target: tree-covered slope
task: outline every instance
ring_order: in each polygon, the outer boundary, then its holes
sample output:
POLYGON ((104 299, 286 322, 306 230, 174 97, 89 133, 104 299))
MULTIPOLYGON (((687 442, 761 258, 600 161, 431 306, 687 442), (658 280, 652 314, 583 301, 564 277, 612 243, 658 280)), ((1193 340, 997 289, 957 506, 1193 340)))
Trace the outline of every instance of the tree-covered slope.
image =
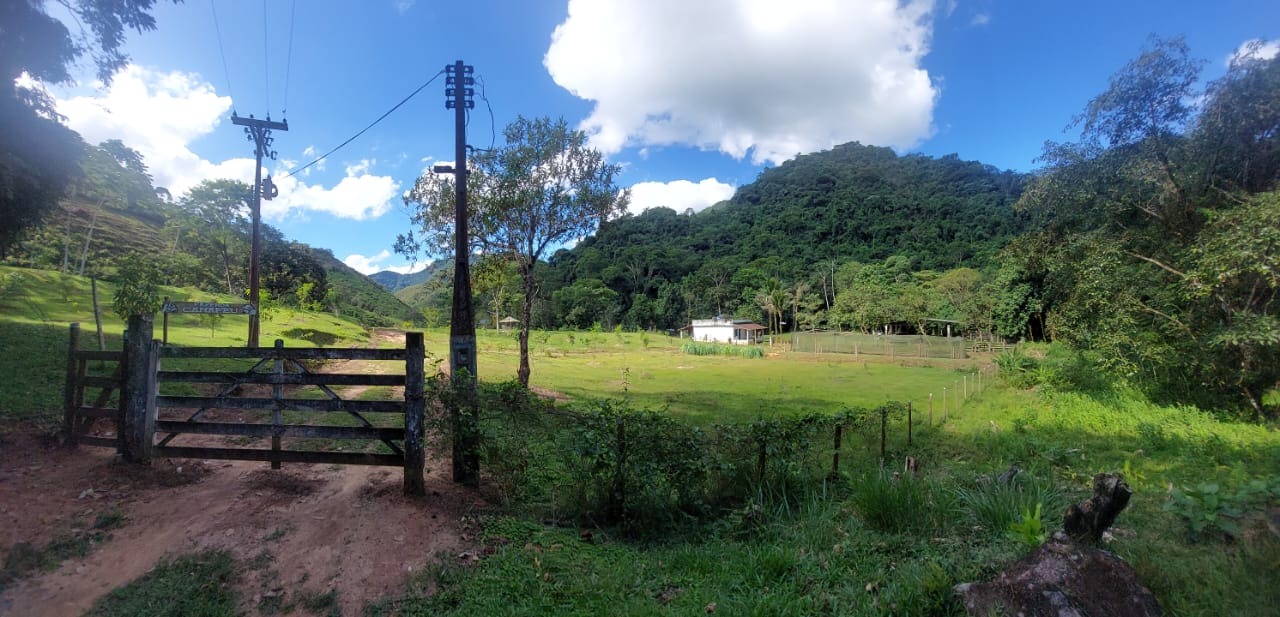
POLYGON ((691 317, 741 309, 749 315, 763 302, 795 314, 802 304, 817 302, 829 310, 835 291, 831 275, 839 265, 851 262, 878 263, 892 257, 903 261, 906 271, 988 268, 1002 248, 1026 228, 1025 219, 1014 210, 1028 176, 956 157, 899 156, 889 149, 852 143, 802 156, 762 172, 755 182, 740 187, 732 198, 698 213, 680 214, 666 207, 604 223, 596 234, 552 257, 545 301, 554 308, 560 299, 592 297, 603 307, 582 321, 620 322, 628 325, 674 327, 691 317), (819 299, 794 298, 811 294, 800 287, 821 294, 819 299), (790 288, 793 300, 780 297, 783 287, 790 288), (757 297, 761 294, 778 296, 771 300, 757 297))
POLYGON ((313 248, 312 253, 326 270, 329 285, 332 292, 332 309, 339 314, 348 316, 363 324, 378 326, 397 326, 407 322, 422 322, 421 313, 403 302, 370 278, 356 271, 334 257, 330 250, 313 248))

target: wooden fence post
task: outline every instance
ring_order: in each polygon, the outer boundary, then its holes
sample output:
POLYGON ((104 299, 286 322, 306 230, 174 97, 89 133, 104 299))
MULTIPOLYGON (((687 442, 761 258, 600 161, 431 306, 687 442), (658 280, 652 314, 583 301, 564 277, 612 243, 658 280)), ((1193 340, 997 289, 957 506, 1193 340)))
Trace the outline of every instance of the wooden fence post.
POLYGON ((839 475, 839 462, 842 443, 842 424, 838 424, 835 426, 834 437, 834 448, 832 460, 832 469, 831 474, 833 478, 839 475))
POLYGON ((889 409, 887 404, 880 408, 881 423, 880 440, 880 458, 882 466, 886 457, 887 427, 887 420, 889 409))
POLYGON ((757 467, 758 482, 761 486, 764 484, 767 467, 767 440, 762 436, 758 437, 759 445, 757 467))
POLYGON ((77 362, 76 353, 79 349, 80 327, 79 323, 71 323, 67 354, 66 375, 64 394, 64 433, 65 443, 70 446, 76 446, 78 438, 78 428, 76 424, 77 410, 79 406, 77 394, 79 377, 76 370, 77 362))
POLYGON ((943 421, 944 425, 948 420, 947 401, 947 388, 943 386, 942 391, 942 407, 943 421))
POLYGON ((403 490, 406 495, 420 496, 425 495, 424 470, 425 459, 424 440, 424 391, 425 385, 424 364, 425 350, 423 332, 407 332, 406 336, 405 427, 404 452, 404 469, 403 490))
POLYGON ((123 457, 126 461, 147 464, 150 460, 153 432, 148 430, 149 409, 155 407, 154 392, 155 377, 149 355, 153 330, 153 317, 149 315, 135 315, 129 317, 124 351, 125 381, 121 398, 124 411, 120 428, 123 438, 123 457))
POLYGON ((625 417, 619 416, 616 422, 616 460, 611 497, 611 519, 616 522, 621 520, 625 514, 626 488, 625 468, 627 452, 626 444, 625 417))
MULTIPOLYGON (((273 389, 273 399, 277 402, 272 411, 272 422, 276 430, 271 439, 271 469, 276 470, 281 469, 282 465, 278 454, 282 448, 282 442, 280 433, 283 422, 282 411, 280 404, 283 398, 283 384, 274 384, 273 389)), ((284 361, 283 357, 284 343, 283 339, 276 339, 274 343, 275 357, 273 361, 273 373, 281 377, 284 373, 284 361)))
POLYGON ((152 457, 154 452, 154 443, 155 427, 158 415, 158 379, 161 342, 153 338, 147 338, 148 348, 146 373, 147 379, 145 384, 146 392, 146 400, 145 413, 142 431, 145 436, 143 442, 145 459, 149 461, 152 457))
POLYGON ((933 393, 929 393, 929 397, 928 416, 930 429, 932 427, 933 421, 933 412, 934 408, 933 405, 934 397, 933 393))
POLYGON ((907 426, 907 444, 908 446, 912 445, 912 436, 913 432, 912 423, 913 414, 912 405, 912 401, 907 401, 907 417, 908 421, 907 426))

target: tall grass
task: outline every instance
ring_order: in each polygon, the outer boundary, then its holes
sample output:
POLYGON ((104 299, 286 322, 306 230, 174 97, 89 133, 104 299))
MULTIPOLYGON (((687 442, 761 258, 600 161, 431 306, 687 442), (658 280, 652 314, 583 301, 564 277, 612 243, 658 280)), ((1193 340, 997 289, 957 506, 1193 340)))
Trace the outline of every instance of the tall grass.
POLYGON ((681 347, 681 351, 686 354, 698 356, 709 356, 722 355, 756 359, 765 357, 765 352, 761 347, 750 345, 729 345, 705 342, 686 342, 681 347))

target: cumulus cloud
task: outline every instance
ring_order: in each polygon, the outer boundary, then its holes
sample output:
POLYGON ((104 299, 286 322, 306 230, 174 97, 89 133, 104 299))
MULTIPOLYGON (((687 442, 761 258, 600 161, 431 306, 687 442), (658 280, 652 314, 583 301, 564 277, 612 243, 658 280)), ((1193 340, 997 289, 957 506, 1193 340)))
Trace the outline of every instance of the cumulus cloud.
POLYGON ((1280 52, 1280 40, 1274 40, 1266 41, 1259 39, 1250 39, 1241 44, 1226 60, 1225 63, 1228 67, 1233 63, 1239 60, 1250 58, 1261 60, 1269 60, 1275 58, 1280 52))
POLYGON ((652 207, 667 207, 682 213, 691 208, 696 212, 731 197, 736 189, 733 185, 720 182, 715 177, 704 179, 697 183, 686 180, 678 180, 670 182, 642 182, 631 186, 631 200, 627 209, 634 214, 639 214, 652 207))
POLYGON ((383 263, 391 257, 391 253, 386 249, 371 257, 358 254, 352 254, 343 259, 343 263, 362 274, 368 275, 383 271, 390 271, 402 274, 409 274, 426 269, 432 262, 416 263, 405 266, 388 266, 383 263))
POLYGON ((932 109, 939 93, 921 62, 928 51, 932 2, 925 0, 762 0, 691 2, 684 0, 570 0, 567 20, 556 28, 543 62, 553 79, 576 96, 596 102, 591 114, 581 125, 599 149, 614 153, 627 146, 687 144, 743 158, 749 154, 754 162, 780 162, 798 153, 815 151, 851 140, 908 149, 932 134, 932 109))
MULTIPOLYGON (((89 144, 117 138, 142 155, 157 186, 164 187, 178 197, 202 180, 225 178, 251 182, 254 175, 254 160, 247 156, 215 162, 206 159, 191 150, 190 143, 215 130, 231 108, 231 98, 217 95, 213 87, 196 74, 178 71, 160 72, 131 64, 116 75, 110 87, 95 94, 57 98, 57 108, 67 119, 67 126, 79 132, 89 144)), ((399 185, 389 176, 373 175, 370 171, 376 161, 369 159, 347 166, 345 175, 334 188, 306 184, 299 177, 273 177, 280 190, 280 198, 263 202, 263 216, 269 220, 281 220, 292 212, 317 211, 355 220, 375 218, 390 210, 399 192, 399 185)), ((294 162, 286 160, 280 164, 282 170, 295 166, 294 162)), ((315 150, 310 146, 303 150, 304 157, 315 150)))

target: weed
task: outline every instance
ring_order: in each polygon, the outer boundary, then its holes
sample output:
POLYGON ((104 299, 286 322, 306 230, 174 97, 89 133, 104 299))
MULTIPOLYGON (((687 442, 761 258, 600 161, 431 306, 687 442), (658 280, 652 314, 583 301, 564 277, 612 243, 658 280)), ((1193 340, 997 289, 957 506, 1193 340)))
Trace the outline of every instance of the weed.
POLYGON ((1060 492, 1051 480, 1036 478, 1026 473, 1019 473, 1008 480, 983 478, 973 486, 957 488, 956 493, 959 503, 977 525, 994 534, 1005 534, 1011 526, 1021 522, 1023 513, 1039 507, 1052 512, 1060 511, 1063 500, 1060 492))
POLYGON ((932 522, 930 496, 930 487, 926 481, 890 473, 882 469, 865 477, 852 488, 852 501, 864 522, 873 529, 890 533, 921 532, 928 530, 932 522))
POLYGON ((1193 487, 1174 488, 1163 508, 1179 516, 1185 522, 1188 541, 1195 542, 1210 538, 1234 539, 1239 537, 1243 530, 1242 520, 1248 511, 1280 499, 1280 478, 1253 479, 1235 490, 1225 490, 1217 483, 1201 483, 1193 487))
POLYGON ((1008 535, 1029 549, 1034 549, 1043 544, 1047 537, 1047 533, 1043 525, 1042 516, 1042 503, 1037 503, 1033 512, 1025 507, 1022 511, 1021 520, 1011 523, 1008 529, 1008 535))
POLYGON ((236 564, 228 553, 221 551, 213 551, 185 556, 159 565, 142 577, 113 591, 102 599, 87 613, 87 617, 103 617, 145 615, 152 617, 219 617, 235 615, 237 600, 232 584, 236 577, 236 564))

